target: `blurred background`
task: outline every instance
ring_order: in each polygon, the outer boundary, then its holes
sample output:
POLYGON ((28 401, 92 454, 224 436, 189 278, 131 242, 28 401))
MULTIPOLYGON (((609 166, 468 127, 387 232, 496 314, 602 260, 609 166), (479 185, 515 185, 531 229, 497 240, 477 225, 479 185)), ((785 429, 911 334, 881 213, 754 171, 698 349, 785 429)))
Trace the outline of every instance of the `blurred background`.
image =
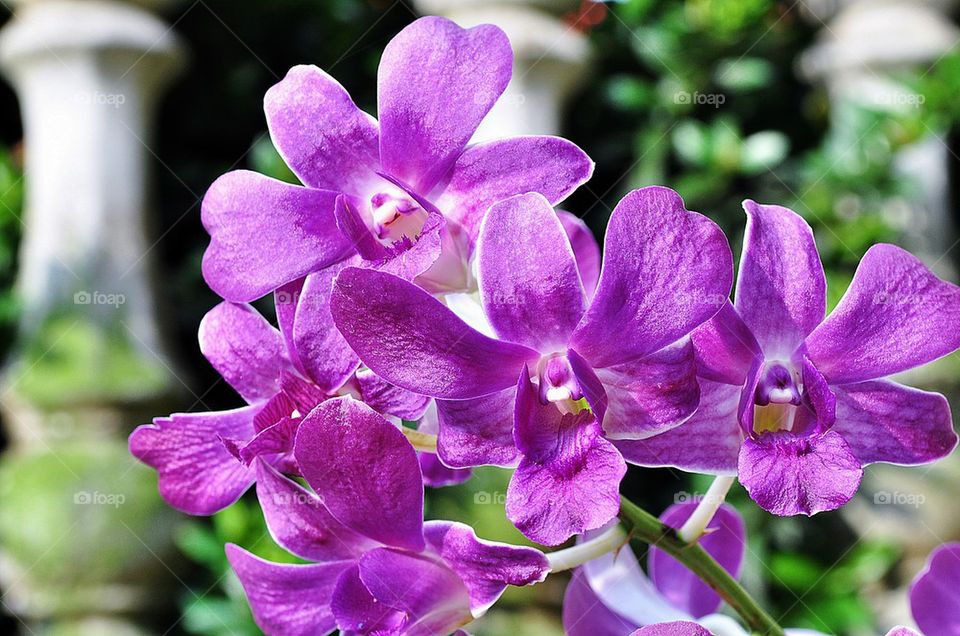
MULTIPOLYGON (((479 136, 558 132, 578 143, 598 162, 595 177, 563 204, 601 236, 611 209, 627 190, 660 183, 678 189, 688 205, 723 224, 738 254, 743 230, 742 198, 789 205, 812 223, 827 270, 831 307, 842 294, 861 255, 875 241, 895 242, 913 251, 942 276, 957 281, 960 57, 957 3, 949 0, 632 0, 602 4, 572 0, 139 0, 0 0, 4 22, 0 34, 0 246, 0 343, 6 359, 0 393, 0 626, 6 634, 257 634, 236 581, 227 569, 222 544, 234 541, 274 561, 291 559, 271 542, 252 494, 211 519, 184 518, 159 500, 154 473, 128 457, 125 439, 134 426, 171 411, 230 409, 241 402, 201 356, 195 343, 199 319, 218 301, 201 280, 200 261, 207 238, 200 224, 199 203, 210 182, 229 169, 248 168, 292 180, 267 137, 261 96, 295 64, 314 63, 337 77, 363 109, 375 113, 376 67, 385 42, 418 15, 434 12, 468 24, 494 21, 506 30, 516 50, 515 79, 479 136)), ((745 583, 783 624, 847 635, 873 634, 909 619, 904 588, 935 544, 960 538, 960 460, 948 459, 930 468, 870 467, 859 497, 842 510, 808 519, 776 519, 761 513, 740 490, 731 495, 751 531, 745 583)), ((485 538, 523 542, 503 516, 507 471, 482 468, 469 483, 428 493, 428 516, 467 521, 485 538)), ((477 634, 559 634, 563 576, 509 594, 471 630, 477 634)), ((672 471, 631 468, 623 489, 654 513, 705 490, 710 481, 672 471)), ((909 383, 943 392, 959 407, 960 357, 956 354, 910 374, 909 383)))

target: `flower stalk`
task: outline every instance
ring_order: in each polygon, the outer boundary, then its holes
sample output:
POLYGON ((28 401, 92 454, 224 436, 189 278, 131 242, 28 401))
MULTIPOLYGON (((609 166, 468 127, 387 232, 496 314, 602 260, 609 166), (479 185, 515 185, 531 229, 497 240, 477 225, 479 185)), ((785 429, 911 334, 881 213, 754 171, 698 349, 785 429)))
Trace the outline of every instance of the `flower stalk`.
POLYGON ((623 527, 617 524, 596 537, 574 546, 546 554, 550 567, 550 572, 555 573, 572 569, 610 552, 617 550, 627 543, 629 538, 623 527))
POLYGON ((688 543, 696 543, 706 532, 707 527, 714 517, 719 507, 723 504, 730 489, 736 480, 735 476, 720 475, 714 480, 690 517, 682 526, 677 533, 680 539, 688 543))
POLYGON ((698 544, 686 542, 678 536, 677 532, 621 495, 620 518, 630 532, 630 536, 662 550, 682 563, 715 591, 730 605, 753 631, 766 636, 784 636, 784 631, 767 612, 763 610, 738 582, 698 544))

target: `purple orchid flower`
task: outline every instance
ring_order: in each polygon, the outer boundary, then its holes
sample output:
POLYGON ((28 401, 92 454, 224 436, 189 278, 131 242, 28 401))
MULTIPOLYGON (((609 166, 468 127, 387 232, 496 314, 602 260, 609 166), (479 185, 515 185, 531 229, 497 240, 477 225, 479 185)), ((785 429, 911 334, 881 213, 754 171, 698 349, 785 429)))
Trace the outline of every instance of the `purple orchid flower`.
MULTIPOLYGON (((404 420, 419 420, 431 404, 429 399, 390 385, 368 370, 356 371, 345 385, 331 386, 331 378, 313 374, 288 339, 293 311, 283 305, 284 297, 278 294, 278 314, 281 330, 277 330, 249 306, 225 302, 210 310, 201 323, 199 333, 200 350, 226 381, 246 400, 247 406, 225 412, 176 413, 137 428, 131 435, 129 443, 132 454, 158 470, 160 493, 170 505, 188 514, 209 515, 230 506, 255 482, 255 472, 251 465, 258 456, 288 473, 297 471, 292 454, 294 434, 303 416, 321 402, 336 394, 349 393, 362 398, 378 411, 404 420)), ((438 483, 451 483, 464 475, 438 475, 438 483)))
MULTIPOLYGON (((651 546, 648 559, 649 577, 644 573, 632 551, 627 547, 588 562, 575 571, 566 591, 563 606, 563 623, 567 636, 628 636, 641 627, 682 622, 702 630, 727 627, 731 624, 742 630, 732 619, 715 613, 721 605, 721 597, 680 563, 655 546, 651 546)), ((732 506, 723 504, 708 526, 709 532, 700 539, 701 546, 736 579, 739 575, 746 548, 746 530, 742 518, 732 506)), ((659 518, 670 527, 679 527, 696 511, 697 503, 689 502, 672 505, 659 518)), ((676 634, 698 634, 695 630, 676 634)))
POLYGON ((438 453, 445 465, 457 467, 488 465, 517 466, 507 494, 507 515, 528 538, 555 546, 572 535, 605 525, 619 510, 618 485, 627 467, 610 439, 645 437, 680 424, 696 410, 699 393, 689 332, 716 313, 732 284, 732 256, 721 230, 709 219, 686 210, 678 194, 656 186, 628 194, 613 211, 607 231, 604 263, 593 299, 588 301, 570 242, 548 200, 536 193, 519 196, 492 205, 479 232, 477 259, 480 296, 485 316, 498 339, 488 337, 469 326, 431 294, 398 277, 372 269, 346 268, 335 281, 331 307, 336 326, 367 366, 390 383, 437 399, 439 420, 438 453))
POLYGON ((546 557, 537 549, 480 541, 469 526, 449 521, 423 521, 423 488, 421 472, 415 452, 399 429, 367 406, 346 396, 325 401, 302 420, 296 436, 294 456, 313 493, 282 475, 265 461, 257 460, 257 492, 270 532, 279 545, 313 564, 293 565, 266 562, 234 545, 227 545, 227 555, 245 590, 257 624, 269 635, 314 636, 340 629, 342 634, 387 634, 402 636, 448 634, 486 612, 508 585, 528 585, 542 581, 550 570, 546 557))
MULTIPOLYGON (((925 568, 913 581, 910 591, 910 603, 913 617, 923 634, 930 636, 960 636, 960 543, 949 543, 940 546, 931 554, 925 568)), ((904 632, 889 636, 916 636, 912 630, 901 628, 904 632)))
POLYGON ((734 306, 728 303, 712 321, 694 333, 702 395, 699 412, 683 426, 648 440, 623 442, 617 445, 628 461, 647 466, 672 466, 699 473, 736 475, 758 505, 777 515, 813 514, 842 506, 856 494, 865 465, 876 462, 915 465, 932 462, 949 454, 957 444, 948 403, 942 395, 917 390, 883 378, 944 356, 960 347, 960 288, 940 280, 912 255, 893 245, 876 245, 866 252, 844 297, 830 316, 825 318, 826 281, 811 229, 801 217, 785 207, 744 202, 748 220, 734 306))
MULTIPOLYGON (((679 562, 655 546, 651 546, 648 558, 649 577, 644 573, 632 551, 628 547, 591 561, 576 570, 567 588, 563 604, 563 623, 567 636, 749 636, 749 632, 729 616, 716 613, 722 602, 717 593, 679 562)), ((722 504, 708 526, 708 532, 699 539, 700 544, 734 579, 739 577, 746 549, 746 531, 743 519, 731 505, 722 504)), ((698 507, 696 502, 674 504, 659 517, 669 527, 680 528, 698 507)), ((785 632, 791 636, 824 636, 812 630, 789 629, 785 632)))
POLYGON ((378 121, 357 108, 341 84, 314 66, 296 66, 265 95, 265 112, 272 141, 304 186, 291 185, 245 170, 225 174, 210 187, 202 206, 203 222, 212 239, 203 261, 204 276, 213 290, 230 301, 248 301, 355 255, 376 262, 404 257, 417 262, 403 265, 405 273, 432 290, 447 291, 470 287, 467 263, 483 212, 496 200, 535 190, 556 204, 589 178, 594 166, 585 153, 569 141, 551 136, 526 136, 467 145, 475 130, 505 89, 512 75, 512 52, 506 35, 492 24, 465 29, 444 18, 423 17, 402 30, 385 48, 378 71, 378 121), (422 240, 426 244, 411 255, 411 250, 422 240))

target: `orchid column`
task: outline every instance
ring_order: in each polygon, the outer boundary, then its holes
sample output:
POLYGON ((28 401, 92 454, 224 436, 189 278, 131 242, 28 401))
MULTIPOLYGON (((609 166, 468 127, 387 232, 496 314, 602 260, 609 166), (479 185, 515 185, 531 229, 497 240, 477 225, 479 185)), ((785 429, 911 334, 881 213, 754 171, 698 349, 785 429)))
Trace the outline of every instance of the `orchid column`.
POLYGON ((153 477, 127 456, 124 437, 136 422, 178 387, 159 331, 154 291, 148 277, 150 247, 145 230, 149 129, 155 103, 181 60, 181 49, 167 26, 140 6, 159 2, 38 0, 18 3, 16 14, 0 34, 0 65, 20 96, 25 134, 27 207, 18 287, 23 307, 21 333, 12 365, 6 370, 0 400, 12 447, 0 465, 5 488, 0 493, 0 542, 4 609, 27 620, 67 622, 64 616, 88 616, 86 628, 70 620, 71 633, 127 633, 109 615, 136 612, 158 599, 156 575, 167 571, 150 553, 164 554, 171 518, 153 494, 153 477))

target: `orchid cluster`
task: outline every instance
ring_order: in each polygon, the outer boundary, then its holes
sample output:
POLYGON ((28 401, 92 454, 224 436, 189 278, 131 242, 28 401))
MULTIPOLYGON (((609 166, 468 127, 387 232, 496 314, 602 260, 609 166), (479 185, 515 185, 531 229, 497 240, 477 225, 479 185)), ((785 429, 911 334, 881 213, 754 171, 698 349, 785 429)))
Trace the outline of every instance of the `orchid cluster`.
MULTIPOLYGON (((594 163, 577 145, 558 137, 528 136, 471 144, 470 139, 511 78, 512 52, 505 34, 491 25, 466 29, 441 18, 421 18, 399 33, 385 48, 378 75, 378 120, 358 109, 342 86, 315 66, 296 67, 265 95, 265 111, 272 140, 300 186, 240 169, 216 180, 203 199, 202 220, 212 239, 202 264, 207 283, 224 299, 200 324, 202 353, 247 404, 230 411, 174 414, 137 429, 129 439, 132 453, 158 471, 160 492, 174 508, 204 516, 228 507, 254 484, 271 536, 305 565, 269 563, 232 544, 226 550, 260 627, 269 634, 449 634, 485 613, 507 587, 538 584, 551 573, 574 568, 562 616, 571 636, 746 634, 744 626, 716 609, 726 600, 754 632, 784 633, 736 583, 745 548, 745 523, 722 497, 736 478, 760 507, 776 515, 808 515, 841 507, 856 494, 865 465, 879 461, 918 466, 947 456, 958 443, 945 397, 901 385, 887 378, 960 348, 960 288, 940 280, 910 254, 890 244, 868 250, 839 306, 826 317, 826 283, 812 230, 788 208, 745 201, 746 232, 733 301, 734 261, 727 239, 714 221, 686 208, 679 194, 661 186, 628 193, 611 213, 602 250, 578 217, 554 207, 590 178, 594 163), (483 541, 461 522, 424 519, 424 488, 464 482, 477 465, 512 469, 505 515, 531 542, 556 547, 576 536, 576 546, 550 551, 483 541), (621 499, 618 488, 629 463, 718 475, 710 501, 673 506, 658 520, 621 499), (646 575, 627 544, 629 538, 652 542, 646 575), (276 327, 248 304, 272 292, 276 327)), ((939 549, 911 592, 916 621, 928 636, 958 632, 960 548, 939 549)))

